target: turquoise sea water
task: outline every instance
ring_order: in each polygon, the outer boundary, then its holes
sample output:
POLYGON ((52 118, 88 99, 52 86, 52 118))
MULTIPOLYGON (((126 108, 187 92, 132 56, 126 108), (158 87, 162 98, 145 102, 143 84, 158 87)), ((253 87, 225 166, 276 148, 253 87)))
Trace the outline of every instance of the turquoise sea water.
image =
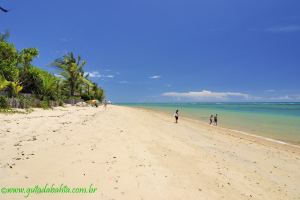
POLYGON ((220 126, 250 133, 278 140, 300 145, 300 103, 129 103, 125 104, 118 104, 122 105, 145 108, 162 111, 170 114, 172 118, 176 109, 179 109, 179 115, 204 121, 208 123, 210 114, 218 114, 218 122, 220 126))

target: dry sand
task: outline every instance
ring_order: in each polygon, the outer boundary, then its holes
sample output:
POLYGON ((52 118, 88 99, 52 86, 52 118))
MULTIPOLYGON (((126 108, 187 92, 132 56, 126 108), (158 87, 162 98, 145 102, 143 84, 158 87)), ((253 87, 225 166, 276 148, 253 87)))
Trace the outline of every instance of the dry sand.
MULTIPOLYGON (((65 184, 71 187, 87 187, 91 184, 98 189, 95 194, 32 194, 26 199, 85 199, 94 200, 107 199, 150 200, 227 199, 300 199, 300 155, 299 148, 291 146, 278 144, 249 136, 245 136, 232 131, 207 125, 200 122, 188 119, 180 119, 179 124, 175 124, 171 115, 140 109, 117 106, 109 106, 106 110, 102 108, 62 107, 51 110, 36 110, 29 114, 0 115, 0 189, 4 187, 32 187, 36 185, 54 184, 56 185, 65 184)), ((24 199, 23 194, 0 194, 0 199, 24 199)))

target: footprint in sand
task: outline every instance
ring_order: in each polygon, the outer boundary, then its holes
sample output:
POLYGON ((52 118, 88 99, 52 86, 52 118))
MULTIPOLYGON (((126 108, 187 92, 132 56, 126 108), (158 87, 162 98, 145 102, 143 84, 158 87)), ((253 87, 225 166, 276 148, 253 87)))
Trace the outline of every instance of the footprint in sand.
POLYGON ((61 124, 64 125, 72 123, 73 122, 68 122, 70 121, 66 122, 62 122, 61 124))
POLYGON ((8 162, 6 166, 8 166, 11 170, 13 167, 14 165, 15 167, 15 163, 9 164, 8 162))
POLYGON ((33 136, 33 137, 27 140, 28 141, 33 141, 37 140, 36 136, 33 136))
POLYGON ((23 146, 19 143, 15 143, 17 144, 14 144, 14 146, 23 146))

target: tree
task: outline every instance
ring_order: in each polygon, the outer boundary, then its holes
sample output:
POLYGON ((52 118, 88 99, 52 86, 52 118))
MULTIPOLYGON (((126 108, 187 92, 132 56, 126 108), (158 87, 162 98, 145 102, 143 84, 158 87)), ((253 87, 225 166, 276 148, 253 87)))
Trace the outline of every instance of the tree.
POLYGON ((41 99, 46 98, 44 97, 49 97, 49 99, 56 99, 56 95, 57 93, 56 88, 56 84, 58 80, 58 78, 46 71, 36 67, 32 66, 31 66, 26 74, 27 79, 26 85, 25 92, 35 94, 41 99))
POLYGON ((17 81, 19 77, 19 70, 17 67, 17 65, 19 57, 18 53, 14 45, 9 43, 5 41, 0 41, 0 74, 8 81, 17 81))
POLYGON ((40 89, 40 94, 41 94, 43 99, 49 97, 47 98, 54 99, 55 97, 55 90, 57 86, 57 81, 56 77, 55 77, 50 74, 44 74, 44 76, 42 76, 42 83, 40 89))
POLYGON ((74 96, 76 91, 79 87, 80 82, 81 83, 84 73, 83 68, 86 63, 87 62, 83 60, 82 61, 80 56, 78 56, 76 60, 73 53, 68 53, 70 54, 67 54, 61 58, 56 59, 51 65, 57 67, 60 71, 60 75, 64 77, 65 82, 69 88, 69 94, 70 96, 74 96))
POLYGON ((28 71, 32 61, 33 61, 33 59, 39 55, 39 53, 38 49, 34 48, 25 48, 27 49, 23 49, 20 53, 21 61, 23 65, 23 69, 26 73, 28 71))
POLYGON ((0 91, 4 90, 9 86, 10 82, 8 81, 0 74, 0 91))
POLYGON ((102 88, 98 87, 97 83, 93 83, 92 92, 93 90, 93 97, 98 100, 101 101, 104 99, 104 93, 102 88))
POLYGON ((18 83, 20 82, 16 82, 12 81, 10 82, 8 87, 10 88, 9 93, 9 94, 11 97, 15 97, 18 96, 19 92, 24 88, 18 83))

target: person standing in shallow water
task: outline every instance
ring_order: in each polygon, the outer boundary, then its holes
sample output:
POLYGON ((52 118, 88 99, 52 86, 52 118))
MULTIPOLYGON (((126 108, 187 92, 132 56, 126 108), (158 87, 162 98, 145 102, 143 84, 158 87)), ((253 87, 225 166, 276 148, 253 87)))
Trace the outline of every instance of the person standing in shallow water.
POLYGON ((210 117, 210 123, 208 124, 212 125, 213 119, 214 118, 212 114, 210 117))
POLYGON ((174 115, 175 119, 175 123, 178 123, 179 113, 178 115, 178 110, 176 110, 174 115))
POLYGON ((214 123, 217 127, 218 115, 217 113, 214 117, 214 123))

